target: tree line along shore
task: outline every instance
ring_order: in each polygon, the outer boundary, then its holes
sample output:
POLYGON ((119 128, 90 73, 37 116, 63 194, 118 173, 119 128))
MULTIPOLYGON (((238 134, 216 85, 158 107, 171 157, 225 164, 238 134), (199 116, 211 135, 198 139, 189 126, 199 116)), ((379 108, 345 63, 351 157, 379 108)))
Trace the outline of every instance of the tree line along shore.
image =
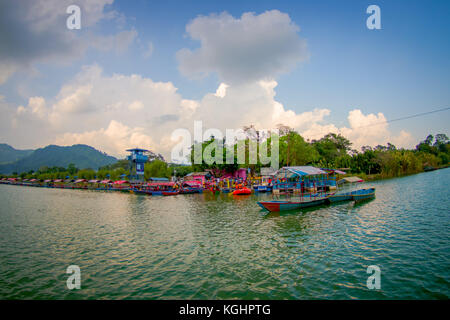
MULTIPOLYGON (((318 140, 306 140, 297 132, 287 127, 281 127, 279 131, 279 167, 309 165, 321 168, 331 168, 344 170, 348 173, 355 174, 366 180, 373 180, 398 177, 441 168, 449 167, 450 151, 450 142, 446 134, 429 135, 412 149, 398 148, 390 143, 373 147, 363 146, 360 151, 352 149, 352 142, 340 134, 330 133, 318 140)), ((118 180, 126 178, 129 174, 129 165, 128 160, 118 160, 116 163, 102 167, 97 170, 87 168, 81 169, 72 164, 65 167, 42 167, 35 171, 31 170, 27 172, 14 172, 10 175, 0 175, 0 178, 15 178, 44 180, 49 179, 105 179, 118 180)), ((256 165, 248 162, 248 152, 245 164, 234 164, 215 164, 208 164, 203 160, 201 164, 183 165, 170 164, 158 159, 145 163, 144 176, 146 180, 152 177, 182 177, 192 172, 209 171, 213 174, 221 172, 232 172, 240 168, 249 168, 252 176, 258 176, 262 166, 258 157, 256 165)), ((272 138, 268 137, 259 147, 259 141, 263 139, 262 134, 251 126, 246 128, 247 138, 245 142, 246 148, 251 140, 257 141, 259 148, 269 146, 272 138)), ((202 142, 202 151, 208 145, 217 141, 213 136, 207 141, 202 142)), ((194 163, 192 150, 190 157, 191 163, 194 163)), ((237 142, 233 147, 237 150, 237 142)), ((270 147, 268 153, 270 157, 270 147)))

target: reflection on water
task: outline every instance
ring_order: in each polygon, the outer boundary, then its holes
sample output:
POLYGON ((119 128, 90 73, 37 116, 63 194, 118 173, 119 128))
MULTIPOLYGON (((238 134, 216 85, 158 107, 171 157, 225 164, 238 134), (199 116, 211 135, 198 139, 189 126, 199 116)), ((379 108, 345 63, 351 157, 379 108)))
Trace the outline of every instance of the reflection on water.
POLYGON ((126 298, 149 299, 308 299, 315 298, 338 299, 403 299, 446 298, 450 297, 449 214, 449 191, 447 186, 450 170, 446 169, 402 178, 370 183, 378 189, 374 200, 358 204, 350 202, 282 213, 268 213, 255 204, 257 200, 270 199, 270 195, 234 196, 230 194, 213 195, 208 193, 162 197, 90 191, 31 188, 0 185, 0 299, 74 299, 101 298, 120 299, 126 298), (70 291, 65 286, 67 265, 80 265, 82 276, 82 290, 70 291), (381 291, 366 289, 367 265, 379 265, 382 274, 381 291))

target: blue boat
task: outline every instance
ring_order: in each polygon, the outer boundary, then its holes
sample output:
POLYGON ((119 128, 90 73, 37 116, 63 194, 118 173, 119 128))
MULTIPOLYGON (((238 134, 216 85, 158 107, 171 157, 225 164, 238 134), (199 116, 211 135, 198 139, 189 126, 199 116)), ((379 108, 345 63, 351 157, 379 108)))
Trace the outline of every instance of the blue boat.
POLYGON ((335 194, 327 192, 332 181, 334 181, 326 171, 310 166, 297 166, 295 167, 284 167, 277 171, 274 176, 275 181, 273 188, 277 195, 281 194, 280 190, 285 194, 293 194, 293 198, 288 200, 280 200, 264 201, 258 202, 258 205, 269 211, 281 211, 292 210, 320 205, 325 203, 330 195, 335 194))
POLYGON ((352 194, 352 192, 346 192, 348 193, 335 194, 328 197, 327 201, 328 203, 332 203, 344 201, 349 201, 353 199, 352 194))
POLYGON ((334 203, 344 201, 349 201, 353 200, 356 201, 360 201, 373 198, 375 197, 375 188, 368 188, 366 189, 361 189, 349 192, 331 195, 327 200, 328 203, 334 203))
POLYGON ((258 185, 254 187, 254 190, 257 192, 268 192, 270 191, 270 187, 266 185, 258 185))
POLYGON ((375 188, 369 188, 367 189, 362 189, 351 192, 352 196, 352 199, 356 202, 371 199, 375 197, 375 188))
POLYGON ((291 201, 287 200, 287 201, 280 200, 264 201, 258 202, 258 205, 264 209, 273 212, 293 210, 310 207, 317 206, 325 203, 327 197, 321 197, 318 198, 305 199, 301 201, 291 201))

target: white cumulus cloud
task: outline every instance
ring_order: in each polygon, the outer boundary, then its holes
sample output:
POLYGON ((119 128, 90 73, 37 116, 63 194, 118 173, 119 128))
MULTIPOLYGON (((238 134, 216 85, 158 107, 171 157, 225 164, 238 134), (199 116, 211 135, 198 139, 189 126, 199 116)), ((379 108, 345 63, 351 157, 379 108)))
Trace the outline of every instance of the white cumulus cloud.
POLYGON ((218 15, 200 16, 196 18, 187 25, 186 30, 188 34, 192 39, 200 41, 200 47, 192 50, 186 48, 179 51, 177 55, 180 65, 180 70, 184 75, 195 76, 216 72, 221 80, 228 84, 260 80, 268 78, 272 79, 281 73, 289 71, 298 63, 308 58, 306 42, 297 35, 300 29, 296 24, 292 22, 288 14, 275 10, 271 10, 258 15, 250 12, 245 13, 238 19, 225 12, 218 15))
POLYGON ((92 27, 101 20, 108 19, 120 20, 123 16, 107 8, 115 0, 79 0, 75 2, 71 0, 34 0, 32 1, 0 1, 0 85, 4 84, 16 71, 32 70, 37 63, 66 64, 82 57, 88 47, 92 47, 103 50, 114 50, 119 53, 124 52, 137 36, 136 30, 127 30, 110 35, 103 35, 94 33, 92 27), (66 12, 67 7, 74 4, 79 5, 81 12, 81 30, 69 30, 66 26, 66 19, 70 16, 66 12))
POLYGON ((77 143, 84 143, 119 157, 125 156, 127 148, 140 146, 162 154, 169 160, 182 160, 169 158, 176 142, 171 139, 172 132, 180 128, 188 129, 191 133, 191 142, 194 142, 193 129, 194 121, 203 121, 203 132, 211 128, 220 129, 225 135, 226 129, 237 129, 252 124, 261 129, 273 129, 279 124, 291 126, 306 138, 317 139, 330 132, 341 133, 353 142, 355 148, 366 145, 393 143, 400 147, 411 145, 411 135, 404 131, 396 135, 391 132, 383 114, 365 114, 359 109, 350 110, 348 117, 349 127, 338 127, 326 119, 332 114, 328 108, 320 108, 299 112, 288 108, 275 99, 277 84, 274 80, 225 85, 220 83, 216 91, 208 93, 198 100, 184 99, 171 82, 157 82, 135 74, 130 75, 116 74, 106 77, 98 65, 86 67, 70 81, 64 85, 56 96, 45 99, 41 97, 31 97, 26 105, 13 108, 1 100, 5 113, 5 119, 11 119, 11 124, 0 128, 1 135, 10 137, 10 142, 19 145, 32 142, 41 146, 46 143, 69 145, 77 143))

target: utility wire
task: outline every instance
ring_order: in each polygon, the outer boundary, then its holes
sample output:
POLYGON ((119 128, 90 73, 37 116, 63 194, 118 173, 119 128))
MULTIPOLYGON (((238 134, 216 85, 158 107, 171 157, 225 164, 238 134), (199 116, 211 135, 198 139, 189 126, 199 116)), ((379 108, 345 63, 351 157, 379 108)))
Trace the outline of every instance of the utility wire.
POLYGON ((402 117, 396 119, 388 120, 385 122, 375 123, 364 126, 356 127, 354 129, 358 128, 362 128, 381 124, 394 122, 417 117, 426 115, 439 112, 445 111, 450 109, 450 107, 446 107, 448 108, 444 108, 436 110, 425 112, 408 116, 402 117))
MULTIPOLYGON (((399 121, 412 118, 418 117, 426 115, 435 113, 440 112, 446 111, 450 109, 450 107, 446 107, 446 108, 439 109, 431 111, 420 113, 408 116, 398 118, 390 120, 387 120, 383 122, 372 123, 372 124, 362 126, 351 128, 349 129, 357 129, 369 127, 384 124, 399 121)), ((308 138, 311 139, 316 139, 314 138, 308 138)))

